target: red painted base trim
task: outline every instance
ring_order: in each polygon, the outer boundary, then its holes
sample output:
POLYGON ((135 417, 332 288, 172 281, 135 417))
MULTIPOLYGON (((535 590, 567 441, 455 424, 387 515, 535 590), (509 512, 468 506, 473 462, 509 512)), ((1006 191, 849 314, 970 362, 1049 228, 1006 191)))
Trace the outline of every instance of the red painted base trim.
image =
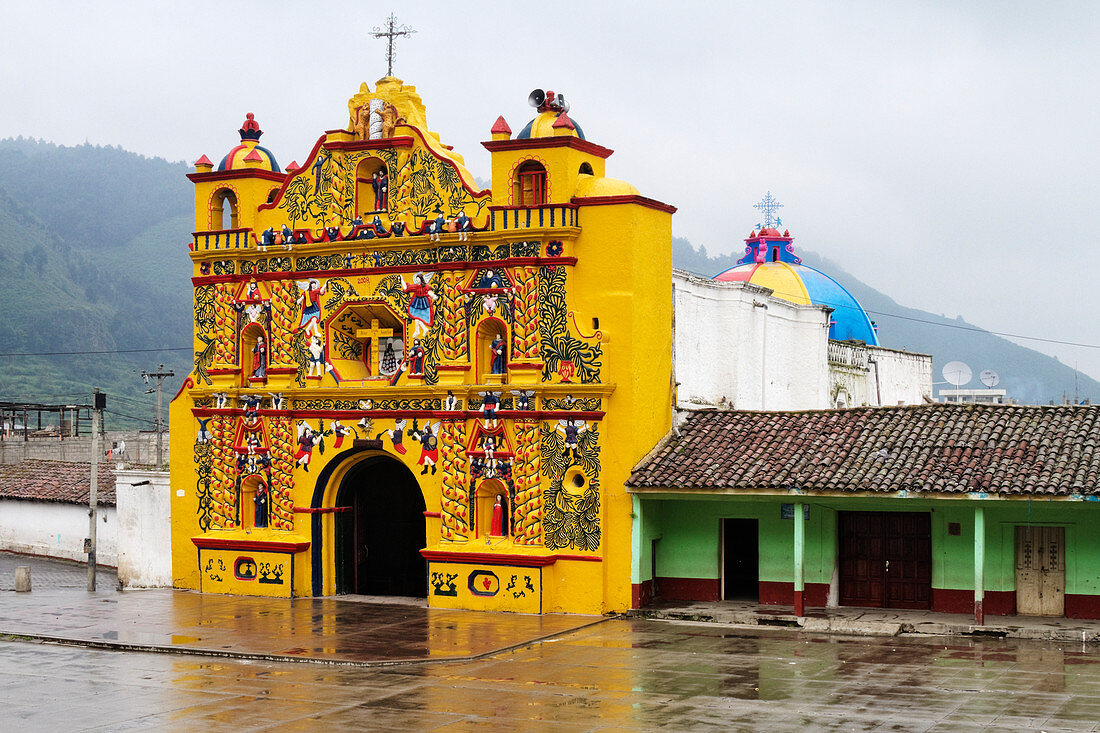
MULTIPOLYGON (((975 613, 974 604, 974 591, 970 589, 945 589, 933 588, 931 610, 937 612, 965 614, 971 614, 975 613)), ((996 616, 1015 615, 1015 591, 990 591, 986 590, 984 594, 983 611, 986 616, 996 616)))
MULTIPOLYGON (((794 605, 794 582, 759 581, 758 585, 759 591, 759 603, 763 605, 794 605)), ((803 594, 803 607, 826 607, 829 591, 829 584, 823 583, 805 583, 803 594)))
POLYGON ((237 540, 225 538, 193 537, 192 541, 196 547, 203 549, 210 549, 279 552, 284 553, 299 553, 309 548, 310 542, 286 542, 255 540, 237 540))
POLYGON ((656 595, 664 600, 704 601, 718 601, 720 597, 720 581, 716 579, 706 579, 663 577, 657 577, 656 582, 656 595))
POLYGON ((1091 619, 1100 619, 1100 595, 1065 594, 1065 616, 1068 618, 1091 619))
POLYGON ((353 507, 349 506, 343 507, 297 507, 293 507, 293 513, 306 514, 322 514, 344 512, 348 512, 353 510, 353 507))
POLYGON ((637 609, 641 608, 649 604, 653 599, 653 580, 647 580, 639 584, 632 584, 632 608, 637 609))
POLYGON ((545 567, 551 565, 560 560, 573 561, 602 562, 602 557, 596 556, 572 555, 532 555, 456 552, 422 549, 419 553, 430 562, 445 562, 469 564, 498 565, 508 565, 522 567, 545 567))

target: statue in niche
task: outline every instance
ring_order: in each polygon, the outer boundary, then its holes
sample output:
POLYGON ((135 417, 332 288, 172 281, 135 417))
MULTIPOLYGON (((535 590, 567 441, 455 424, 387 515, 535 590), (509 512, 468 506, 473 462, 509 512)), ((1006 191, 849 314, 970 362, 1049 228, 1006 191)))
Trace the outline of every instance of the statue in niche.
POLYGON ((493 507, 490 536, 501 537, 505 536, 503 497, 500 493, 496 497, 496 501, 493 507))
POLYGON ((507 347, 501 335, 497 333, 490 344, 490 354, 491 358, 490 371, 491 374, 506 374, 506 353, 507 347))
POLYGON ((262 379, 266 379, 266 348, 263 336, 259 335, 252 351, 252 370, 249 378, 262 379))
POLYGON ((394 338, 386 339, 385 345, 379 355, 379 373, 384 376, 389 377, 393 375, 397 370, 400 362, 404 356, 404 344, 400 339, 394 338))
POLYGON ((253 501, 255 505, 254 527, 259 528, 268 528, 268 512, 269 498, 266 486, 262 483, 259 483, 253 501))
POLYGON ((388 191, 388 174, 387 170, 384 166, 373 174, 371 184, 375 198, 374 211, 388 211, 389 206, 388 191))

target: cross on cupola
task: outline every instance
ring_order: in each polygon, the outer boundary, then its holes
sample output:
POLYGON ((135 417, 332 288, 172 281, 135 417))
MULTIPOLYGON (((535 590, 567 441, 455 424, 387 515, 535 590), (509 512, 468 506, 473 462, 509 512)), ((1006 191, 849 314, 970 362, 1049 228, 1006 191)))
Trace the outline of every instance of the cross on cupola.
POLYGON ((769 190, 760 202, 753 205, 753 207, 761 211, 764 216, 764 228, 773 228, 778 225, 779 221, 774 217, 778 210, 784 206, 774 198, 769 190))
POLYGON ((376 38, 387 38, 387 76, 392 78, 392 65, 395 54, 394 45, 395 38, 400 37, 408 37, 417 31, 406 25, 397 25, 395 16, 392 14, 387 18, 387 23, 384 30, 378 27, 374 28, 371 35, 376 38))

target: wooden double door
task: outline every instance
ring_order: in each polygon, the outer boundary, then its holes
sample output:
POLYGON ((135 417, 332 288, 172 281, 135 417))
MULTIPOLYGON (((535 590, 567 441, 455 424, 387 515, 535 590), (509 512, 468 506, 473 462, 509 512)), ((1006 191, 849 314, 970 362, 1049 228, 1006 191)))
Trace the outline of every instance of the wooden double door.
POLYGON ((1016 560, 1016 611, 1018 615, 1053 616, 1063 616, 1065 595, 1065 528, 1056 526, 1015 526, 1016 560))
POLYGON ((931 609, 931 522, 929 513, 905 512, 838 512, 839 573, 839 601, 841 605, 853 606, 916 609, 931 609))

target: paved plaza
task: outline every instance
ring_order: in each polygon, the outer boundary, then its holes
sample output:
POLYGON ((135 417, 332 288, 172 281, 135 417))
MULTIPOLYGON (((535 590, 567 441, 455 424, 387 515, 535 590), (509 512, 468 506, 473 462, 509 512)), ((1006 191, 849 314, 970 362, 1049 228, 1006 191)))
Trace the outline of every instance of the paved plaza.
MULTIPOLYGON (((105 581, 96 592, 38 583, 31 593, 0 592, 0 693, 6 730, 33 731, 199 730, 210 731, 414 730, 464 731, 823 730, 869 731, 1100 730, 1100 645, 1086 641, 901 633, 895 636, 819 633, 803 629, 669 619, 506 614, 436 610, 417 603, 340 599, 258 599, 165 590, 119 592, 105 581)), ((54 571, 79 575, 84 568, 70 565, 54 571)))

